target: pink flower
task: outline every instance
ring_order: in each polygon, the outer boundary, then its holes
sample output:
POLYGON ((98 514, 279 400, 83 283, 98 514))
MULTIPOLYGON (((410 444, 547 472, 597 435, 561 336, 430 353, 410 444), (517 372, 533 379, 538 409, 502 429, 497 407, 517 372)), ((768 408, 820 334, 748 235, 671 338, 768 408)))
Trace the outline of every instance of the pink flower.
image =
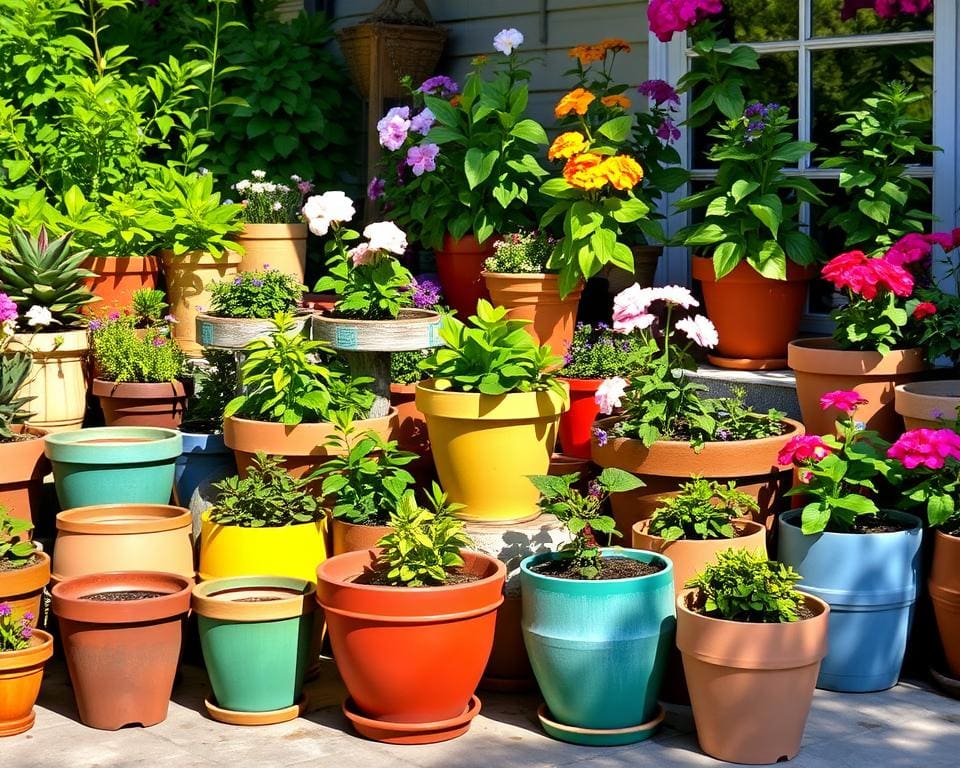
POLYGON ((427 135, 435 122, 435 116, 429 108, 425 108, 410 120, 410 126, 411 130, 424 136, 427 135))
POLYGON ((926 428, 907 431, 888 449, 887 456, 900 462, 906 469, 913 469, 921 465, 929 469, 937 470, 942 469, 947 459, 960 460, 960 435, 950 429, 935 430, 926 428))
POLYGON ((411 168, 414 175, 419 176, 428 171, 434 171, 436 168, 435 160, 439 152, 439 146, 435 144, 427 144, 422 146, 411 146, 408 150, 406 157, 406 162, 411 168))
POLYGON ((18 311, 17 306, 9 297, 6 293, 0 293, 0 324, 9 321, 16 321, 18 318, 18 311))
POLYGON ((314 188, 313 182, 303 180, 297 183, 297 187, 299 191, 302 195, 306 195, 310 193, 314 188))
POLYGON ((931 302, 920 302, 914 309, 912 315, 913 318, 919 320, 931 315, 937 314, 937 306, 931 302))
POLYGON ((374 176, 367 185, 367 196, 369 200, 376 201, 384 192, 386 183, 384 179, 374 176))
POLYGON ((681 331, 692 341, 704 348, 715 348, 719 341, 719 338, 717 330, 713 323, 704 316, 699 314, 691 318, 685 318, 680 320, 675 323, 676 328, 681 331))
POLYGON ((778 455, 778 463, 783 466, 788 466, 794 464, 798 465, 802 462, 811 461, 820 461, 832 452, 819 436, 813 435, 797 435, 790 439, 781 450, 778 455))
POLYGON ((399 149, 405 141, 411 126, 409 118, 409 107, 404 106, 391 108, 386 115, 377 124, 380 144, 385 148, 392 151, 399 149))
POLYGON ((898 266, 905 266, 909 264, 919 262, 930 256, 932 246, 927 236, 916 233, 909 233, 896 242, 884 255, 884 260, 898 266))
POLYGON ((814 476, 812 471, 806 469, 798 471, 798 479, 800 483, 805 484, 809 484, 812 480, 814 476))
POLYGON ((898 296, 905 297, 912 293, 915 281, 906 269, 882 258, 872 258, 860 251, 852 251, 840 255, 830 260, 822 269, 823 277, 833 283, 838 290, 848 288, 853 294, 872 301, 881 289, 888 290, 898 296))
POLYGON ((673 305, 682 307, 686 309, 699 306, 699 302, 695 299, 689 289, 678 285, 670 285, 651 289, 653 300, 661 300, 673 305))
POLYGON ((354 266, 358 266, 371 263, 376 253, 370 247, 369 243, 364 242, 349 250, 348 254, 354 266))
POLYGON ((657 137, 668 144, 679 139, 682 134, 676 124, 669 118, 664 118, 656 132, 657 137))
POLYGON ((613 329, 622 333, 628 333, 634 330, 642 330, 651 326, 655 320, 655 316, 647 311, 650 303, 654 300, 653 289, 649 288, 642 288, 635 283, 615 296, 613 311, 613 329))
POLYGON ((614 409, 621 406, 621 399, 625 392, 628 382, 624 379, 620 377, 614 377, 609 379, 605 379, 599 386, 595 394, 595 401, 598 406, 601 413, 606 415, 610 415, 614 409))
POLYGON ((840 390, 829 392, 823 395, 819 401, 820 408, 825 411, 834 408, 844 412, 849 416, 853 414, 858 406, 866 404, 869 402, 857 392, 853 390, 840 390))
POLYGON ((718 14, 724 10, 721 0, 650 0, 647 11, 649 26, 661 42, 669 42, 672 38, 674 32, 684 31, 698 22, 710 15, 718 14))

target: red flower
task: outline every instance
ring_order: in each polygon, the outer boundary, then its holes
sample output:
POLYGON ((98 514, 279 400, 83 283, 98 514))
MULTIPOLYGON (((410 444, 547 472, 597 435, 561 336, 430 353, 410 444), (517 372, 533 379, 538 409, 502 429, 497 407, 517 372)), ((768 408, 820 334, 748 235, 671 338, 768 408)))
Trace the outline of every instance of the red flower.
POLYGON ((832 282, 838 290, 847 288, 854 294, 868 300, 873 300, 881 289, 887 290, 898 296, 905 297, 912 293, 915 281, 906 269, 881 258, 872 258, 860 251, 852 251, 837 256, 824 266, 822 272, 823 277, 832 282))
POLYGON ((819 436, 813 435, 797 435, 789 440, 778 455, 779 465, 786 466, 812 460, 820 461, 832 452, 819 436))
POLYGON ((819 403, 822 410, 828 410, 835 407, 850 416, 856 410, 857 406, 866 404, 868 401, 857 392, 853 390, 839 390, 826 393, 820 398, 819 403))
POLYGON ((936 305, 931 302, 920 302, 915 308, 912 314, 913 318, 919 320, 925 317, 936 314, 937 310, 936 305))

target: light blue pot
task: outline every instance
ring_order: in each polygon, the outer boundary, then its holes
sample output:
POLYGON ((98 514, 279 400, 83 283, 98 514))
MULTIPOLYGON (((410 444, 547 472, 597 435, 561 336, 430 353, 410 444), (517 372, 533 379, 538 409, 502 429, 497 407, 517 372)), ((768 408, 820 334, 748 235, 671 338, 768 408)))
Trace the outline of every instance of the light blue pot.
POLYGON ((818 681, 819 688, 848 692, 863 692, 884 690, 896 684, 901 670, 919 587, 920 548, 922 536, 921 521, 913 515, 885 510, 886 517, 912 524, 911 528, 900 532, 861 534, 825 533, 806 536, 800 528, 800 510, 795 510, 780 515, 778 559, 796 569, 804 579, 797 584, 800 590, 821 598, 830 605, 827 655, 823 660, 818 681))
POLYGON ((184 507, 189 507, 194 492, 204 480, 215 475, 232 475, 237 472, 233 450, 225 446, 223 434, 181 432, 183 443, 183 453, 176 459, 175 472, 175 491, 177 503, 184 507))
MULTIPOLYGON (((657 699, 676 631, 672 562, 662 555, 634 549, 603 549, 604 556, 622 556, 645 562, 663 562, 667 567, 655 574, 635 578, 597 581, 556 578, 535 573, 531 567, 558 557, 555 552, 529 556, 521 562, 522 630, 533 671, 554 721, 569 726, 594 730, 629 729, 651 721, 659 712, 657 699)), ((652 735, 653 729, 638 732, 633 741, 652 735)))

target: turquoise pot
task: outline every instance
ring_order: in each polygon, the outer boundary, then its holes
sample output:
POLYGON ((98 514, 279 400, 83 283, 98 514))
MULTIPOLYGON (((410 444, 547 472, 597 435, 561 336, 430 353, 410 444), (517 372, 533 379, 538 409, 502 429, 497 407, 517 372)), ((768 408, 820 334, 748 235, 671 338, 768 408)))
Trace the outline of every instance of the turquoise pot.
POLYGON ((804 535, 800 526, 801 511, 796 510, 780 515, 778 559, 794 568, 802 577, 796 588, 822 599, 830 605, 827 654, 822 662, 817 687, 830 690, 848 692, 868 692, 888 689, 897 683, 905 653, 919 587, 920 551, 922 532, 920 520, 912 515, 894 511, 884 511, 884 516, 912 524, 909 529, 897 532, 862 534, 828 533, 804 535))
MULTIPOLYGON (((604 548, 603 556, 621 556, 645 562, 662 562, 666 567, 658 573, 643 577, 611 580, 576 580, 540 575, 532 567, 560 556, 556 552, 530 556, 521 562, 522 630, 533 671, 554 722, 577 730, 604 731, 637 728, 659 717, 658 695, 675 634, 675 615, 672 562, 662 555, 640 550, 604 548)), ((590 734, 590 744, 627 743, 649 737, 654 729, 645 727, 626 736, 622 734, 590 734)), ((554 728, 549 732, 558 738, 583 743, 585 734, 554 728)))
POLYGON ((234 712, 269 712, 290 707, 300 699, 312 641, 316 606, 315 585, 304 580, 283 577, 246 576, 212 580, 196 585, 191 605, 198 618, 199 635, 204 660, 218 708, 234 712))
POLYGON ((192 496, 201 483, 211 477, 236 474, 236 465, 233 450, 225 446, 223 435, 185 432, 181 431, 183 442, 183 453, 176 459, 175 472, 175 490, 177 504, 189 509, 192 496))
POLYGON ((105 427, 49 434, 45 440, 45 453, 52 465, 57 494, 62 509, 118 503, 169 503, 173 486, 175 461, 182 451, 182 437, 176 430, 145 427, 105 427))

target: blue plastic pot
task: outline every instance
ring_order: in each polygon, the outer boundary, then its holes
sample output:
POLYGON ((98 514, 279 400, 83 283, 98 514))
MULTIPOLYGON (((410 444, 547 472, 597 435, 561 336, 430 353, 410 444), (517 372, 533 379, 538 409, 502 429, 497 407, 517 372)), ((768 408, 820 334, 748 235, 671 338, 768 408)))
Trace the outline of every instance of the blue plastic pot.
POLYGON ((236 465, 233 451, 225 446, 223 434, 210 434, 181 432, 183 443, 183 453, 176 459, 175 472, 175 490, 177 502, 180 506, 189 507, 194 491, 207 479, 214 476, 232 475, 236 473, 236 465))
POLYGON ((817 684, 819 688, 847 692, 884 691, 897 683, 903 661, 919 586, 920 549, 922 534, 920 519, 905 513, 885 510, 884 516, 911 524, 910 529, 898 532, 861 534, 831 533, 804 535, 800 527, 800 510, 781 514, 778 559, 796 569, 802 577, 797 589, 821 598, 830 605, 827 655, 823 660, 817 684))
MULTIPOLYGON (((619 556, 647 562, 663 562, 666 568, 649 576, 610 580, 574 580, 541 575, 531 570, 534 566, 559 557, 555 552, 529 556, 521 562, 522 630, 533 671, 554 722, 576 729, 595 731, 634 729, 657 718, 659 710, 657 699, 676 631, 672 565, 669 559, 656 553, 627 549, 603 549, 604 556, 619 556)), ((655 729, 646 727, 627 735, 602 735, 601 742, 592 737, 588 743, 627 743, 649 737, 655 729)), ((551 730, 551 736, 582 743, 583 734, 551 730)))

